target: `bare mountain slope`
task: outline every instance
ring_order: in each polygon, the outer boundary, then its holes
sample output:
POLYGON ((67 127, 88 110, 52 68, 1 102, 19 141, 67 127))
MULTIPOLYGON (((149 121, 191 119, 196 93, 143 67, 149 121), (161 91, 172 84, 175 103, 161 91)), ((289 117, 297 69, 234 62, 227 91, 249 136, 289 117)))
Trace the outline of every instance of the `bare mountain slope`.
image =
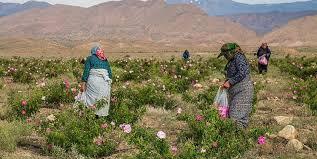
POLYGON ((1 18, 0 19, 0 36, 13 37, 51 38, 61 40, 83 40, 99 38, 105 39, 126 40, 139 40, 171 43, 188 41, 198 43, 206 42, 207 43, 219 41, 236 41, 246 43, 257 38, 254 32, 250 31, 239 24, 222 17, 210 17, 198 8, 193 5, 183 4, 171 5, 167 5, 164 0, 152 0, 148 1, 128 0, 123 1, 109 2, 88 8, 84 8, 62 5, 55 5, 49 8, 33 10, 1 18))
POLYGON ((317 45, 317 29, 316 31, 317 25, 317 16, 308 16, 289 22, 287 25, 268 34, 264 37, 263 41, 267 41, 273 44, 274 45, 283 45, 292 46, 317 45))

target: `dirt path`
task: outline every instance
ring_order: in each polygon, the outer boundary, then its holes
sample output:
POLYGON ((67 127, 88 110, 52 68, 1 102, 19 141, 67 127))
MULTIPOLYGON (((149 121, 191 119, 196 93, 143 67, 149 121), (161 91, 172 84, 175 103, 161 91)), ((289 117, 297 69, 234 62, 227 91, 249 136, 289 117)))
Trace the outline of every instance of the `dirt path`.
MULTIPOLYGON (((293 121, 289 124, 294 126, 299 133, 297 139, 306 145, 311 145, 317 143, 317 137, 315 133, 317 130, 317 117, 312 115, 308 107, 297 103, 293 100, 293 96, 291 88, 293 83, 291 77, 281 72, 276 66, 271 66, 268 74, 264 75, 256 75, 253 80, 258 84, 260 83, 264 85, 263 89, 258 93, 258 103, 256 107, 256 111, 253 115, 252 114, 250 128, 263 127, 267 127, 272 131, 271 134, 276 134, 286 126, 284 125, 279 125, 274 119, 274 117, 279 116, 293 117, 293 121)), ((255 158, 256 155, 258 159, 259 158, 317 158, 317 150, 308 150, 307 148, 303 150, 298 152, 290 151, 285 148, 287 141, 278 139, 274 139, 274 137, 268 140, 270 146, 264 150, 258 147, 249 154, 247 154, 248 158, 255 158)))

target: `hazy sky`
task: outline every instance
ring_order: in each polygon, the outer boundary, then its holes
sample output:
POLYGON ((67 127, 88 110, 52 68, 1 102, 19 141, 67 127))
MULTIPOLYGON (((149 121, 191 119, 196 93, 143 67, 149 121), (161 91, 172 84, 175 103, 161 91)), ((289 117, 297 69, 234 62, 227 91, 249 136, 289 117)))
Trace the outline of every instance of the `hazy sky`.
MULTIPOLYGON (((109 0, 37 0, 40 1, 46 1, 52 4, 56 4, 57 3, 61 4, 65 4, 81 6, 86 7, 91 6, 104 2, 111 1, 109 0)), ((263 3, 278 3, 300 1, 309 1, 307 0, 233 0, 235 1, 252 4, 263 3)), ((0 2, 14 2, 23 3, 30 0, 0 0, 0 2)))

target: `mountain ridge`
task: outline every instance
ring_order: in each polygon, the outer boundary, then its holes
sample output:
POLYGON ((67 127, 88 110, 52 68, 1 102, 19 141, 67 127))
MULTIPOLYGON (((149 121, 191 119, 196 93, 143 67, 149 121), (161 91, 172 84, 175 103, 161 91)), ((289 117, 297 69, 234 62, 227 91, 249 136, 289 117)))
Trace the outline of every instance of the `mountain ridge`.
POLYGON ((247 28, 248 28, 255 31, 260 36, 271 32, 275 29, 277 29, 284 26, 288 24, 288 22, 294 20, 299 19, 303 17, 317 15, 317 11, 311 11, 291 12, 287 13, 283 12, 280 12, 276 11, 277 12, 261 13, 252 13, 240 14, 224 16, 229 18, 233 21, 241 24, 247 28))
POLYGON ((58 39, 70 39, 77 40, 95 38, 100 38, 122 40, 139 40, 168 43, 183 42, 194 42, 196 43, 216 41, 237 41, 246 42, 247 39, 256 39, 255 32, 251 31, 232 21, 222 17, 213 17, 209 16, 199 8, 193 5, 184 4, 168 5, 162 0, 136 1, 124 0, 126 1, 107 2, 89 8, 85 8, 63 5, 56 5, 41 9, 32 10, 0 18, 0 36, 16 37, 20 36, 35 37, 46 37, 58 39))
POLYGON ((46 2, 34 1, 29 1, 22 4, 18 3, 4 3, 0 2, 0 17, 5 16, 6 16, 20 12, 32 9, 41 8, 45 8, 50 6, 52 5, 46 2))
POLYGON ((186 3, 187 4, 194 4, 198 6, 205 11, 210 15, 219 15, 219 16, 236 14, 247 13, 264 13, 276 11, 285 12, 297 12, 302 11, 317 10, 317 0, 290 3, 272 4, 246 4, 237 2, 230 0, 166 0, 167 3, 170 4, 186 3))

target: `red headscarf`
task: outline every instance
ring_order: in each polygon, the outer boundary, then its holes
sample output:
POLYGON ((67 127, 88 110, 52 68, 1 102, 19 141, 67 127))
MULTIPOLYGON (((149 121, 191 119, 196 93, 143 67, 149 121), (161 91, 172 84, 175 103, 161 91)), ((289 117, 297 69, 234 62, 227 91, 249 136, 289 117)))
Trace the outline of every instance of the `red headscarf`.
POLYGON ((104 54, 104 50, 99 47, 95 47, 91 50, 91 54, 94 55, 96 55, 99 59, 104 61, 105 60, 107 59, 105 55, 104 54))

